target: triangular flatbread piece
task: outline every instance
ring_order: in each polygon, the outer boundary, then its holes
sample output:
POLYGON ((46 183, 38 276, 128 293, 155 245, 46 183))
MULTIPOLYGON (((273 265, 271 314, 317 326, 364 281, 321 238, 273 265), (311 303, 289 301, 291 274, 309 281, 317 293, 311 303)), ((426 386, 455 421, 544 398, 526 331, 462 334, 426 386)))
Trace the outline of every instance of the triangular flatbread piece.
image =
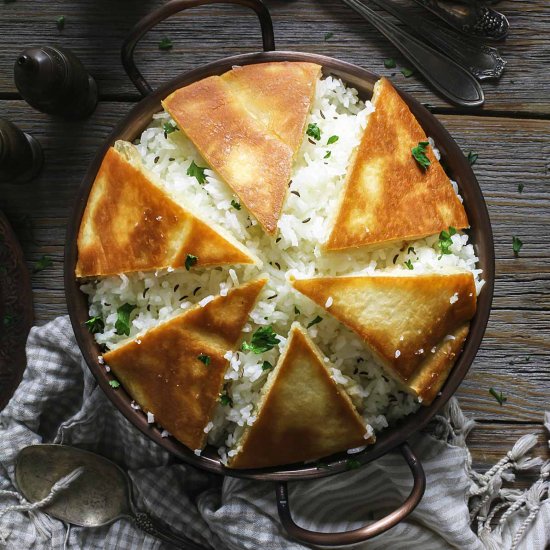
POLYGON ((176 90, 161 103, 194 144, 207 162, 236 193, 244 204, 269 234, 275 233, 291 174, 293 150, 249 113, 228 84, 220 76, 212 76, 176 90))
POLYGON ((125 389, 144 410, 153 414, 156 421, 180 441, 192 450, 203 449, 207 436, 204 429, 212 417, 222 389, 228 362, 224 357, 228 350, 233 350, 241 337, 241 331, 266 281, 263 277, 230 290, 226 296, 218 296, 204 306, 197 306, 163 323, 104 355, 104 359, 125 389))
POLYGON ((326 310, 362 338, 387 371, 400 380, 406 382, 416 375, 418 366, 435 351, 442 340, 472 318, 476 310, 476 290, 472 272, 455 270, 451 272, 414 275, 397 274, 373 276, 324 277, 311 279, 295 280, 292 286, 322 307, 332 298, 332 305, 326 310))
POLYGON ((102 276, 172 267, 183 267, 188 253, 198 258, 194 266, 258 263, 257 259, 221 228, 181 207, 153 182, 155 177, 146 170, 135 147, 129 143, 119 141, 107 152, 94 182, 82 220, 78 237, 78 259, 76 269, 76 277, 102 276))
POLYGON ((302 327, 296 323, 292 326, 287 347, 279 360, 275 370, 262 390, 262 396, 259 403, 257 417, 252 426, 247 428, 239 444, 239 451, 228 465, 233 468, 262 468, 321 458, 347 449, 362 446, 371 441, 367 433, 364 422, 355 409, 349 397, 331 377, 323 356, 302 327))
POLYGON ((460 229, 469 225, 465 211, 454 191, 448 178, 429 145, 426 152, 431 164, 425 171, 413 157, 411 149, 428 140, 424 131, 399 94, 385 78, 376 83, 373 99, 375 110, 369 117, 363 137, 348 171, 345 187, 331 233, 325 245, 326 250, 336 250, 364 246, 374 246, 395 241, 409 241, 446 230, 451 226, 460 229))
POLYGON ((238 95, 241 102, 267 129, 275 134, 296 153, 301 144, 304 137, 305 125, 311 106, 314 97, 316 85, 321 71, 321 66, 312 63, 283 61, 248 65, 235 67, 222 76, 223 80, 229 84, 233 92, 238 95))

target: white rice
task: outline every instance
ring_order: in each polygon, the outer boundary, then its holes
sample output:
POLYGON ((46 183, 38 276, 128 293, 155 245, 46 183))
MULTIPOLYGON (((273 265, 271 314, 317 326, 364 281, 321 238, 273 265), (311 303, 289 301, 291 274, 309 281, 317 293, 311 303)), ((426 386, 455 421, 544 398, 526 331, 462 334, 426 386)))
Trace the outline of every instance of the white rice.
MULTIPOLYGON (((420 406, 411 396, 399 390, 394 382, 387 378, 359 338, 319 307, 289 286, 288 276, 304 277, 393 272, 416 274, 458 267, 468 269, 474 274, 478 294, 483 284, 474 250, 465 233, 452 235, 451 254, 440 255, 437 234, 412 242, 407 247, 391 246, 371 252, 362 250, 322 255, 320 245, 327 238, 352 151, 357 145, 373 104, 359 100, 356 90, 345 87, 340 80, 329 76, 319 82, 309 123, 316 123, 322 132, 318 145, 305 138, 296 158, 290 189, 279 224, 277 239, 267 236, 245 209, 237 210, 230 203, 238 199, 212 170, 206 170, 207 181, 203 186, 185 172, 193 160, 198 166, 207 166, 190 140, 179 130, 165 136, 162 125, 171 120, 168 114, 158 113, 136 143, 145 165, 158 176, 167 192, 178 202, 220 224, 263 261, 263 270, 270 278, 243 331, 243 338, 248 338, 259 326, 272 325, 281 340, 276 348, 260 355, 239 351, 227 353, 226 391, 233 406, 219 404, 212 420, 205 429, 210 443, 217 445, 223 461, 235 454, 235 446, 245 427, 255 421, 255 406, 269 373, 261 365, 267 360, 274 366, 284 346, 291 323, 297 320, 305 327, 318 315, 323 320, 309 329, 310 334, 327 358, 333 379, 345 389, 365 419, 368 434, 382 429, 420 406), (326 146, 328 137, 339 136, 335 143, 326 146), (414 264, 413 273, 405 265, 409 260, 414 264)), ((104 332, 95 335, 97 342, 111 350, 127 338, 116 334, 117 308, 126 303, 137 305, 131 316, 130 338, 196 304, 205 305, 217 294, 226 295, 229 289, 260 274, 256 266, 238 266, 231 269, 224 268, 183 270, 174 269, 109 277, 82 285, 82 290, 89 295, 90 316, 100 316, 105 322, 104 332)), ((330 297, 325 307, 333 305, 330 297)))

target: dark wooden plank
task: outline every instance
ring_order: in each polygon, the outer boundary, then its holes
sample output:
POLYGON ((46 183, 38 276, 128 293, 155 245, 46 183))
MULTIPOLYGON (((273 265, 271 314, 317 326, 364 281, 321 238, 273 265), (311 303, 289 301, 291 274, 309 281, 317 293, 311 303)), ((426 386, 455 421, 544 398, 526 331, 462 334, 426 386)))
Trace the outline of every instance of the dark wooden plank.
MULTIPOLYGON (((0 93, 15 93, 11 68, 16 57, 25 45, 58 44, 69 47, 78 54, 98 81, 103 97, 138 96, 122 70, 119 58, 120 43, 136 21, 155 7, 162 5, 162 0, 119 2, 73 0, 70 4, 60 1, 19 0, 4 5, 0 22, 0 64, 4 69, 0 74, 0 93), (61 14, 66 16, 65 29, 59 33, 54 21, 61 14)), ((423 82, 415 77, 406 79, 397 71, 384 69, 383 59, 395 56, 400 66, 407 65, 395 48, 367 23, 341 2, 330 0, 303 0, 292 2, 285 0, 267 0, 273 16, 278 49, 321 53, 355 63, 378 73, 390 75, 396 71, 395 82, 406 90, 412 92, 422 101, 441 107, 450 107, 447 103, 429 90, 423 82), (330 39, 324 40, 326 32, 334 33, 330 39)), ((222 57, 261 49, 258 24, 243 8, 210 6, 196 9, 161 25, 147 36, 139 47, 138 58, 140 66, 155 87, 178 73, 222 57), (164 34, 173 39, 174 47, 171 52, 159 52, 157 43, 164 34)), ((510 37, 500 47, 509 64, 502 79, 495 83, 484 83, 487 99, 484 110, 550 114, 550 73, 546 69, 550 61, 550 10, 547 0, 503 0, 497 5, 509 18, 511 25, 510 37)))
MULTIPOLYGON (((498 420, 541 422, 541 411, 549 406, 550 380, 550 319, 548 314, 550 290, 550 248, 546 242, 550 233, 550 210, 548 201, 547 138, 550 133, 550 121, 501 119, 484 117, 443 116, 442 120, 466 151, 473 150, 480 155, 475 170, 488 202, 495 235, 497 259, 497 277, 494 306, 485 339, 470 373, 458 392, 464 407, 478 418, 498 420), (504 391, 510 398, 503 408, 487 392, 491 386, 504 391), (519 234, 525 242, 520 258, 514 258, 511 247, 511 237, 519 234), (518 182, 525 185, 522 195, 517 192, 518 182)), ((53 258, 54 266, 33 276, 37 322, 41 324, 66 311, 63 292, 62 267, 66 223, 74 193, 93 155, 114 124, 132 107, 130 103, 102 102, 90 120, 67 124, 38 113, 20 101, 2 101, 0 108, 8 117, 20 122, 22 128, 35 134, 43 145, 47 161, 44 172, 36 182, 20 187, 4 187, 0 196, 0 206, 15 224, 30 265, 45 254, 53 258), (31 218, 34 226, 34 240, 30 240, 25 219, 31 218)))

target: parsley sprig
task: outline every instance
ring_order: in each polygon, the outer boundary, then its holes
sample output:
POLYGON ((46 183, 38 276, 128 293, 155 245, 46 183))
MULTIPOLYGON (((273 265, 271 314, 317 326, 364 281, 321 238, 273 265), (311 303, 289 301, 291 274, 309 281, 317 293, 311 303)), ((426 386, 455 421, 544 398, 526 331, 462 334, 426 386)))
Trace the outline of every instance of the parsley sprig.
POLYGON ((206 167, 201 167, 197 165, 194 161, 192 161, 186 172, 187 175, 196 178, 199 184, 203 185, 206 181, 205 171, 206 167))
POLYGON ((439 236, 439 246, 441 255, 451 254, 450 246, 452 246, 453 242, 451 237, 457 233, 456 229, 450 225, 448 231, 442 230, 439 236))
POLYGON ((209 355, 203 354, 199 354, 197 358, 200 361, 207 366, 209 366, 211 363, 211 358, 209 355))
POLYGON ((252 336, 250 343, 246 342, 243 342, 241 347, 242 351, 246 352, 250 351, 256 354, 260 354, 269 351, 279 344, 279 337, 273 330, 272 326, 268 325, 257 329, 252 336))
POLYGON ((419 142, 417 146, 412 148, 411 151, 412 155, 419 165, 425 170, 430 166, 431 162, 427 156, 426 153, 429 142, 424 140, 423 142, 419 142))
POLYGON ((515 257, 519 257, 519 253, 523 245, 523 243, 519 237, 513 235, 512 240, 512 246, 514 254, 515 257))
POLYGON ((321 139, 321 131, 317 124, 315 123, 309 123, 306 132, 307 135, 318 141, 321 139))
POLYGON ((492 386, 489 390, 489 392, 495 399, 499 404, 501 406, 507 401, 507 397, 502 393, 502 391, 497 392, 492 386))
POLYGON ((185 267, 188 272, 192 266, 196 265, 198 258, 197 256, 191 254, 187 254, 186 256, 185 263, 185 267))
POLYGON ((88 329, 91 334, 95 334, 100 333, 104 330, 104 322, 100 316, 94 316, 89 319, 84 323, 88 329))
POLYGON ((130 332, 130 315, 137 306, 132 304, 125 303, 117 309, 117 320, 115 324, 116 333, 119 335, 124 335, 129 336, 130 332))

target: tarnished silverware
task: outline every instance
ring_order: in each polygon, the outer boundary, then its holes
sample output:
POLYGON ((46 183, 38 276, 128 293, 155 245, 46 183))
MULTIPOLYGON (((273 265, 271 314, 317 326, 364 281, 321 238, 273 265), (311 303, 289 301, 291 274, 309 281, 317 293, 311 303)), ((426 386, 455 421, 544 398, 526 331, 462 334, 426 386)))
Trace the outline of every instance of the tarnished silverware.
POLYGON ((509 28, 509 23, 506 17, 501 13, 488 7, 475 2, 471 2, 467 4, 450 1, 436 0, 415 0, 416 3, 427 9, 461 33, 485 39, 498 40, 502 39, 507 35, 509 28))
POLYGON ((145 513, 136 511, 132 499, 131 485, 127 473, 109 460, 99 455, 73 447, 56 444, 38 444, 23 448, 17 455, 15 474, 18 489, 29 502, 34 503, 45 499, 55 484, 68 479, 73 481, 55 499, 41 509, 53 517, 71 524, 86 527, 97 527, 109 524, 120 518, 127 518, 144 531, 182 550, 204 550, 200 546, 188 539, 174 534, 164 524, 145 513))
POLYGON ((450 30, 446 30, 400 6, 389 0, 370 0, 401 21, 411 29, 413 33, 429 42, 452 59, 467 69, 479 80, 499 78, 502 74, 506 63, 500 55, 497 49, 486 45, 465 40, 450 30))
POLYGON ((468 107, 480 106, 484 101, 483 89, 473 75, 460 65, 443 54, 387 21, 374 11, 357 0, 343 0, 343 2, 360 14, 384 35, 407 58, 432 86, 452 102, 458 105, 468 107))

